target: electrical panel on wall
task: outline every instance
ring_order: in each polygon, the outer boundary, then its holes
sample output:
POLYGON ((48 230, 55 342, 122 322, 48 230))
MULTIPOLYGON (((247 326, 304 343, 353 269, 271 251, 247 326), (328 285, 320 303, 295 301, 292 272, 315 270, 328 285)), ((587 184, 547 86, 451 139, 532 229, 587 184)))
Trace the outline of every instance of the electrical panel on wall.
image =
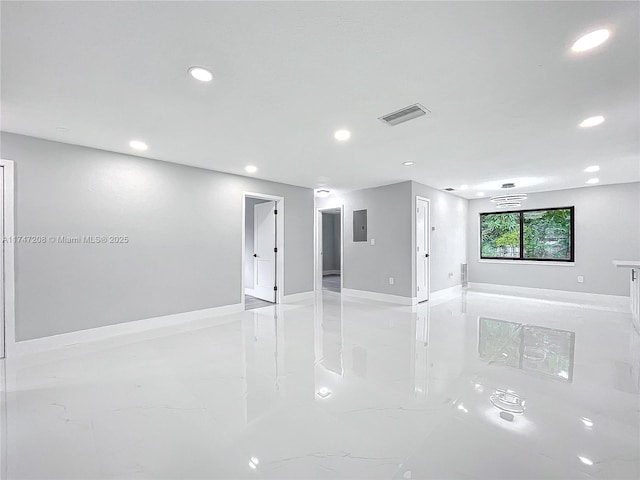
POLYGON ((359 210, 353 212, 353 242, 367 242, 367 210, 359 210))

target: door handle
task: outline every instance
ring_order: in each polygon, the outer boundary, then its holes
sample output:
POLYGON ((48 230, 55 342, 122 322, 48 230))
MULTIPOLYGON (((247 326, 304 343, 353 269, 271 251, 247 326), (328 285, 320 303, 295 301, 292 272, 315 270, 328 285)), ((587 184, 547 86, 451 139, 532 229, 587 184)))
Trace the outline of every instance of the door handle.
POLYGON ((257 253, 256 255, 254 252, 253 257, 257 257, 257 253))
POLYGON ((428 252, 426 255, 425 253, 425 257, 428 258, 429 256, 428 252))

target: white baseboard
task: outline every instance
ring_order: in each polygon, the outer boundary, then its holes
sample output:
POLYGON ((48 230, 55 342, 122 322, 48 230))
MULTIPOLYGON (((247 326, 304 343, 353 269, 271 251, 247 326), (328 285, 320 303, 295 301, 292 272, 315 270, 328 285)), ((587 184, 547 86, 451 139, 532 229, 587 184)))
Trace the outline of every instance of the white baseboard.
POLYGON ((323 272, 323 276, 326 275, 338 275, 342 272, 339 270, 324 270, 323 272))
POLYGON ((457 297, 461 294, 462 290, 462 285, 457 285, 455 286, 433 292, 430 292, 429 299, 429 304, 432 305, 442 303, 457 297))
POLYGON ((57 349, 79 344, 103 340, 118 336, 131 334, 168 327, 183 325, 196 320, 200 320, 227 315, 243 311, 243 303, 235 304, 151 318, 127 322, 84 330, 66 333, 36 339, 7 343, 7 357, 15 357, 57 349))
POLYGON ((417 305, 417 297, 406 297, 361 290, 344 288, 343 287, 342 292, 343 295, 372 300, 403 305, 417 305))
POLYGON ((627 313, 630 309, 630 300, 628 296, 621 296, 559 290, 505 285, 470 282, 467 290, 485 293, 528 297, 533 299, 565 303, 585 307, 627 313))
POLYGON ((284 296, 283 301, 284 304, 294 303, 307 300, 311 300, 315 298, 315 291, 306 291, 308 292, 303 292, 284 296))

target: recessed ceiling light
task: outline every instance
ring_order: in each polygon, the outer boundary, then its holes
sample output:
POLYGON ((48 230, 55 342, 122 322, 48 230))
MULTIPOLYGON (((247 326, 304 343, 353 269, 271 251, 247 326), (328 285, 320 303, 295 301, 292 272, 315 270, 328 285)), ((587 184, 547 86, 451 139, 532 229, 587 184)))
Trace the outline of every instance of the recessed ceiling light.
POLYGON ((403 162, 403 165, 406 166, 411 166, 415 164, 415 162, 411 161, 410 161, 403 162))
POLYGON ((584 169, 584 172, 591 173, 596 172, 600 170, 600 167, 596 165, 592 166, 590 166, 584 169))
POLYGON ((245 171, 249 173, 256 173, 258 168, 252 165, 249 165, 245 167, 245 171))
POLYGON ((580 127, 585 128, 596 126, 602 124, 605 120, 603 116, 594 116, 586 119, 582 121, 579 125, 580 127))
POLYGON ((212 72, 202 67, 195 66, 188 68, 188 73, 197 80, 204 82, 210 82, 213 78, 212 72))
POLYGON ((351 132, 350 131, 345 129, 340 129, 342 130, 337 130, 334 134, 334 138, 339 141, 345 141, 349 140, 351 136, 351 132))
POLYGON ((599 183, 599 179, 597 178, 592 178, 588 180, 585 182, 588 184, 595 184, 599 183))
POLYGON ((140 151, 145 151, 148 149, 148 145, 144 142, 137 140, 133 140, 129 142, 129 145, 132 149, 140 151))
POLYGON ((610 35, 610 31, 607 29, 600 29, 589 33, 581 37, 575 42, 571 48, 572 51, 578 53, 586 51, 596 47, 602 44, 608 39, 610 35))
POLYGON ((582 463, 589 466, 593 465, 593 461, 590 459, 586 457, 582 456, 578 456, 578 457, 582 463))
POLYGON ((465 184, 466 185, 461 185, 460 188, 460 190, 466 190, 470 187, 469 186, 465 184))
POLYGON ((476 195, 480 197, 486 196, 485 195, 485 193, 483 192, 477 192, 477 194, 476 195))

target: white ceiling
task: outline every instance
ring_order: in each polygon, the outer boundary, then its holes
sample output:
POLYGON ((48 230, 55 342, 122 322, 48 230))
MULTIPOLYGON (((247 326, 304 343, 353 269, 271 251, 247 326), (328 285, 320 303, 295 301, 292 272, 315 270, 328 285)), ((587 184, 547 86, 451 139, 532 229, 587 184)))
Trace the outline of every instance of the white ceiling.
POLYGON ((243 166, 256 164, 259 178, 312 187, 323 185, 340 190, 380 185, 411 179, 439 188, 470 185, 469 191, 455 192, 473 199, 480 188, 488 194, 504 181, 514 181, 526 192, 584 186, 590 176, 582 170, 593 163, 601 166, 601 184, 640 181, 639 2, 360 2, 234 3, 210 2, 2 2, 2 130, 130 154, 129 139, 141 139, 149 143, 148 157, 245 175, 243 166), (602 26, 612 28, 612 38, 598 49, 579 55, 569 53, 570 44, 581 35, 602 26), (392 128, 382 124, 377 117, 417 102, 432 110, 432 114, 392 128), (209 66, 217 76, 213 84, 198 83, 186 74, 191 65, 209 66), (606 123, 590 129, 576 128, 579 122, 592 115, 605 115, 606 123), (352 130, 352 140, 340 145, 332 135, 340 127, 352 130), (408 160, 417 162, 412 168, 401 165, 408 160))

